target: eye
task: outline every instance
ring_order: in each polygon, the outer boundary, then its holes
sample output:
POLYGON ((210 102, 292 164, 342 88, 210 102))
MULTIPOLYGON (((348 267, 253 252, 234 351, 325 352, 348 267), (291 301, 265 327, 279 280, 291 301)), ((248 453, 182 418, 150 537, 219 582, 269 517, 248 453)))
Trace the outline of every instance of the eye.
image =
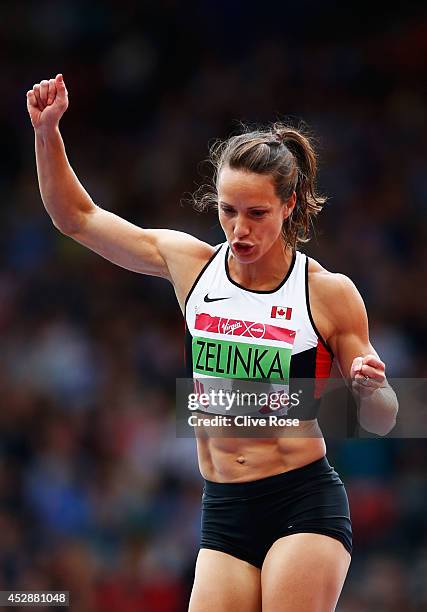
POLYGON ((221 206, 221 212, 222 212, 227 215, 230 215, 234 213, 234 209, 228 206, 221 206))
POLYGON ((266 215, 266 211, 262 210, 255 210, 253 211, 252 212, 252 216, 254 216, 256 218, 261 218, 266 215))

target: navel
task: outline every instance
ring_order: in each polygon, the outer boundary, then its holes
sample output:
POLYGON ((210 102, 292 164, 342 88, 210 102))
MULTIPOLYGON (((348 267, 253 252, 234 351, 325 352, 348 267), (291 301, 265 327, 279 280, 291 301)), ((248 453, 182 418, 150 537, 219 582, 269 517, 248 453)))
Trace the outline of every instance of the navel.
POLYGON ((236 461, 240 464, 246 463, 245 462, 245 458, 244 456, 240 456, 236 458, 236 461))

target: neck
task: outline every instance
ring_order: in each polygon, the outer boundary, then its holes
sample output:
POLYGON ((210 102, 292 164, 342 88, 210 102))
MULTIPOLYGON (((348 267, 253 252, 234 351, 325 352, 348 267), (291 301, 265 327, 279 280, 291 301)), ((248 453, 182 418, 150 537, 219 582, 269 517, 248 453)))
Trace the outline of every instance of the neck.
POLYGON ((266 291, 271 290, 277 287, 286 275, 290 267, 293 257, 293 253, 291 248, 285 248, 283 241, 279 238, 272 246, 262 257, 255 262, 246 264, 239 262, 230 250, 228 260, 229 274, 233 281, 248 289, 266 291))

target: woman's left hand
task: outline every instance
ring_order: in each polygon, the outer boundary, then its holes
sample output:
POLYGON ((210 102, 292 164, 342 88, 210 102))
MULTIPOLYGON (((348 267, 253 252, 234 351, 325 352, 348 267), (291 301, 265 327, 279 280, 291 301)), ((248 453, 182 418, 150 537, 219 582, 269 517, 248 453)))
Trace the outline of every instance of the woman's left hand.
POLYGON ((386 386, 385 365, 376 355, 368 354, 368 355, 354 358, 351 368, 350 375, 353 384, 357 389, 359 391, 369 391, 371 392, 379 388, 386 386))

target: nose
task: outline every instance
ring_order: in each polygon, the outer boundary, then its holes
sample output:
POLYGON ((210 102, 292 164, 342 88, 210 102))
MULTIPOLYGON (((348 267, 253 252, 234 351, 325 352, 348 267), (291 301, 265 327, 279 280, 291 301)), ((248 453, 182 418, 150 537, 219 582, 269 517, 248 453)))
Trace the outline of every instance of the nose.
POLYGON ((236 239, 240 239, 246 237, 250 232, 250 230, 248 222, 242 216, 238 216, 235 222, 234 231, 234 235, 236 239))

